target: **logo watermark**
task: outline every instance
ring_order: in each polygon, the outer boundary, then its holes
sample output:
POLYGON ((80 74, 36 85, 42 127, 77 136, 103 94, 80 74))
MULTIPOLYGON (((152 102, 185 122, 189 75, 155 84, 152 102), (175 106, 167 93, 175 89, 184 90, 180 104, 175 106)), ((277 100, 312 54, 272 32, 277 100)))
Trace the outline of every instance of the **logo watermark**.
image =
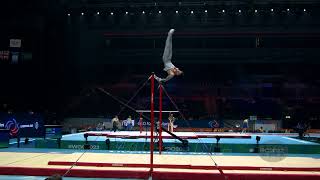
POLYGON ((284 160, 288 155, 288 146, 285 144, 283 144, 279 141, 266 141, 268 142, 264 142, 264 144, 260 144, 258 148, 259 150, 259 156, 264 160, 270 162, 278 162, 284 160))

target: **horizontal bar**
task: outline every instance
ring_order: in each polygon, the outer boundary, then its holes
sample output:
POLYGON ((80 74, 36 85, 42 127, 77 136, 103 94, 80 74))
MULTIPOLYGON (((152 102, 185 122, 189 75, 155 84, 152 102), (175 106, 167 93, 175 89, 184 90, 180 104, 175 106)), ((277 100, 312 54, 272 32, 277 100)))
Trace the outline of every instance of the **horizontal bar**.
MULTIPOLYGON (((253 138, 249 135, 237 135, 219 134, 221 135, 213 134, 204 134, 204 135, 186 136, 179 136, 180 138, 185 139, 190 139, 207 138, 217 138, 217 137, 221 138, 225 138, 232 139, 232 138, 237 139, 249 139, 253 138)), ((125 135, 121 135, 105 133, 100 133, 94 132, 96 133, 92 133, 88 132, 90 133, 84 133, 87 134, 89 136, 102 136, 120 138, 150 138, 150 136, 148 135, 131 135, 129 134, 125 135)), ((172 136, 162 135, 163 139, 173 139, 173 137, 172 136)))
MULTIPOLYGON (((247 36, 256 37, 319 37, 320 33, 316 32, 263 32, 259 31, 255 32, 217 32, 213 31, 211 32, 181 32, 175 33, 175 36, 189 36, 187 37, 193 36, 197 36, 224 37, 249 37, 247 36)), ((122 37, 133 36, 131 37, 140 36, 166 36, 166 33, 162 32, 107 32, 103 33, 104 36, 113 37, 122 37)))
MULTIPOLYGON (((136 112, 152 112, 149 110, 136 110, 136 112)), ((163 113, 172 112, 180 112, 178 111, 162 111, 163 113)), ((156 110, 153 112, 161 112, 157 110, 156 110)))

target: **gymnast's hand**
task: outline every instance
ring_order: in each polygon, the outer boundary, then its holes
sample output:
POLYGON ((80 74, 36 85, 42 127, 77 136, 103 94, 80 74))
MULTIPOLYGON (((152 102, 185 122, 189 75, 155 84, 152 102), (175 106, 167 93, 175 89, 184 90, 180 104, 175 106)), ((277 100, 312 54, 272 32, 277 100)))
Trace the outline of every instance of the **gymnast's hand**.
POLYGON ((155 75, 154 76, 155 80, 157 80, 160 84, 163 80, 163 79, 155 75))
POLYGON ((166 82, 166 79, 159 78, 159 81, 158 81, 160 84, 166 82))

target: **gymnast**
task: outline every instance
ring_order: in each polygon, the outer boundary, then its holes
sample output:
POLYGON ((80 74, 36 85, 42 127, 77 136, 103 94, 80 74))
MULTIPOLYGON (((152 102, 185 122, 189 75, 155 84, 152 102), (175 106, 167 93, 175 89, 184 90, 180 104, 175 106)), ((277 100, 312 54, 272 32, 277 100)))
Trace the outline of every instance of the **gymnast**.
POLYGON ((168 73, 167 77, 163 79, 155 75, 155 78, 158 82, 163 83, 161 82, 166 82, 173 78, 174 76, 178 76, 183 74, 183 71, 182 71, 178 68, 173 65, 171 61, 172 57, 172 36, 175 30, 174 29, 170 29, 170 30, 167 37, 164 51, 162 59, 164 64, 164 69, 162 69, 168 73))

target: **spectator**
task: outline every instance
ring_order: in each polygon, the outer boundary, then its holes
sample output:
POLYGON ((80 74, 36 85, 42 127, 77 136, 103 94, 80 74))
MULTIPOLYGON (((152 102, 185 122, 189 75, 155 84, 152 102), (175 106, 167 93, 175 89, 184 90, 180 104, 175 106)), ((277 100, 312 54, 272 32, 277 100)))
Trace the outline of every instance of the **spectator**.
POLYGON ((127 128, 128 132, 130 130, 132 130, 132 120, 131 116, 128 116, 127 121, 126 119, 127 123, 127 128))
POLYGON ((118 129, 119 123, 119 121, 117 114, 112 120, 111 122, 112 124, 113 129, 112 127, 112 129, 115 133, 118 129))
POLYGON ((135 120, 133 118, 131 121, 132 128, 131 129, 133 128, 135 124, 135 120))
POLYGON ((122 123, 123 129, 126 130, 128 129, 128 121, 127 120, 123 120, 122 123))
POLYGON ((248 128, 248 119, 244 119, 243 124, 243 128, 242 133, 246 133, 248 128))
POLYGON ((262 125, 258 130, 259 133, 263 133, 264 131, 262 125))

